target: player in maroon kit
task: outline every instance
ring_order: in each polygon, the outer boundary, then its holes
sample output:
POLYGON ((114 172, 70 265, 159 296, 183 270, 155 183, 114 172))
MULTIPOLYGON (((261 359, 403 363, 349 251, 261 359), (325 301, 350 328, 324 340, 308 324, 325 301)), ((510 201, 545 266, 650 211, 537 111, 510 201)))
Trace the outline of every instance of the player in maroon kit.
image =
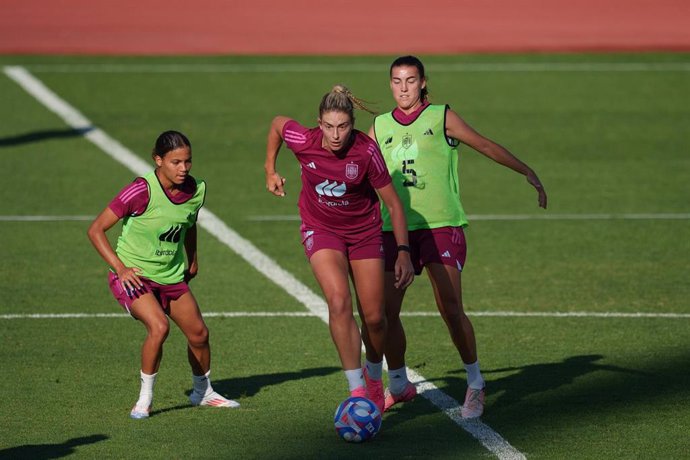
POLYGON ((391 179, 377 144, 365 134, 354 129, 353 107, 369 111, 347 88, 337 85, 323 97, 319 109, 318 127, 310 129, 287 117, 277 116, 272 122, 268 135, 265 168, 267 190, 277 196, 284 196, 284 179, 275 170, 277 156, 283 140, 294 153, 301 166, 302 188, 299 199, 303 245, 313 271, 328 304, 330 332, 338 352, 352 396, 369 396, 383 412, 382 362, 387 328, 384 307, 384 267, 379 196, 389 210, 398 251, 395 267, 396 286, 402 290, 413 281, 414 274, 409 252, 406 220, 401 202, 393 187, 391 179), (352 277, 362 326, 361 335, 354 318, 348 276, 352 277), (366 364, 363 371, 361 364, 361 340, 366 347, 366 364))

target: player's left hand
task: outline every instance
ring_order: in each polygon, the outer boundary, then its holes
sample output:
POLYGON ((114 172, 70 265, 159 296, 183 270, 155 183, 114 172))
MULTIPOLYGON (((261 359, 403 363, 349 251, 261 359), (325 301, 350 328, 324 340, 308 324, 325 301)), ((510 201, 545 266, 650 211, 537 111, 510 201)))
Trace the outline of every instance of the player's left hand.
POLYGON ((538 194, 538 201, 540 207, 546 209, 547 207, 547 195, 543 185, 534 171, 530 171, 526 176, 527 181, 537 190, 538 194))
POLYGON ((193 278, 195 278, 198 272, 198 266, 194 263, 184 270, 184 281, 185 283, 189 283, 193 278))
POLYGON ((409 252, 405 251, 399 251, 398 254, 395 265, 395 277, 396 281, 393 285, 398 289, 405 289, 414 281, 414 271, 409 252))

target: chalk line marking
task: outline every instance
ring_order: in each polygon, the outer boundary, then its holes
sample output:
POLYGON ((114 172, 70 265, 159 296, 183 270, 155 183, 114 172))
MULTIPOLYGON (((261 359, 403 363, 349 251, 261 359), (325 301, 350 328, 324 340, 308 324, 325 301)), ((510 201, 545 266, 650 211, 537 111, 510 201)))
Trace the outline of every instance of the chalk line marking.
MULTIPOLYGON (((467 215, 468 221, 515 221, 538 220, 685 220, 690 219, 690 213, 628 213, 612 214, 608 213, 596 214, 554 214, 545 213, 541 214, 471 214, 467 215)), ((299 215, 256 215, 247 217, 247 221, 267 222, 290 221, 300 221, 299 215)))
MULTIPOLYGON (((623 312, 592 312, 582 311, 560 312, 529 312, 507 311, 480 311, 476 312, 467 312, 467 316, 480 317, 518 317, 541 318, 563 318, 567 317, 582 318, 619 318, 626 319, 647 318, 670 319, 690 319, 690 313, 679 313, 623 312)), ((0 319, 54 319, 127 318, 131 317, 126 313, 15 313, 13 314, 0 314, 0 319)), ((241 318, 264 317, 291 317, 295 318, 318 317, 315 313, 307 311, 288 312, 282 311, 277 312, 245 311, 220 311, 216 312, 203 312, 204 317, 241 318)), ((437 311, 427 311, 407 312, 403 311, 400 316, 407 317, 440 317, 437 311)))
MULTIPOLYGON (((138 175, 142 175, 150 170, 151 166, 91 122, 75 108, 62 99, 24 68, 19 66, 7 66, 3 68, 5 74, 46 107, 65 121, 70 127, 83 132, 83 136, 101 149, 119 163, 138 175)), ((198 220, 199 225, 229 247, 270 280, 280 286, 290 295, 302 303, 311 312, 328 325, 328 313, 326 304, 321 298, 251 243, 233 230, 208 209, 202 208, 198 220)), ((488 450, 501 459, 525 459, 524 455, 488 426, 479 420, 467 422, 459 415, 460 403, 443 392, 411 368, 409 372, 411 381, 418 385, 420 394, 434 404, 459 426, 476 439, 488 450)))
POLYGON ((92 221, 96 216, 78 215, 56 215, 52 216, 46 215, 6 215, 4 216, 0 216, 0 221, 7 222, 48 222, 71 221, 92 221))
MULTIPOLYGON (((467 216, 469 221, 498 221, 559 220, 686 220, 690 219, 690 213, 643 213, 621 214, 545 214, 471 214, 467 216)), ((11 222, 41 222, 64 221, 90 221, 96 216, 80 215, 6 215, 0 217, 0 221, 11 222)), ((262 215, 248 216, 245 220, 259 222, 300 221, 299 215, 262 215)))
MULTIPOLYGON (((386 74, 387 64, 371 63, 304 63, 245 63, 209 64, 205 63, 113 64, 32 64, 25 66, 33 72, 42 73, 135 73, 140 74, 153 73, 274 73, 279 72, 302 73, 377 73, 386 74)), ((466 73, 487 72, 642 72, 690 72, 690 62, 622 62, 618 63, 594 62, 490 63, 436 63, 427 61, 426 67, 432 72, 466 73)))

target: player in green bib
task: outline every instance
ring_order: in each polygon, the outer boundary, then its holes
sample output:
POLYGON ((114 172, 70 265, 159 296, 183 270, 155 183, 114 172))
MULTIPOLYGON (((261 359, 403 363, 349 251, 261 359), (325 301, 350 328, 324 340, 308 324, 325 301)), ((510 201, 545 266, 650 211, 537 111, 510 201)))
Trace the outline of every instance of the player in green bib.
POLYGON ((188 358, 193 374, 193 390, 189 399, 194 406, 237 407, 238 403, 222 396, 214 391, 210 383, 210 356, 209 334, 196 301, 187 284, 196 274, 198 269, 196 220, 205 198, 206 184, 189 175, 192 163, 191 146, 186 136, 176 131, 166 131, 158 137, 152 156, 156 166, 155 170, 137 179, 122 190, 93 222, 88 231, 89 238, 101 256, 110 265, 109 286, 116 300, 136 319, 142 322, 148 331, 141 350, 140 395, 129 416, 138 420, 150 416, 153 396, 153 388, 162 357, 163 345, 169 333, 168 317, 174 321, 186 336, 188 343, 188 358), (124 223, 114 251, 105 233, 121 219, 124 223))
MULTIPOLYGON (((395 60, 390 67, 390 86, 397 106, 394 110, 376 117, 369 133, 378 143, 398 194, 404 206, 408 224, 411 257, 417 274, 425 267, 433 288, 438 309, 446 324, 466 370, 468 386, 461 412, 464 418, 481 417, 484 408, 485 384, 480 371, 473 328, 463 309, 461 283, 461 273, 466 259, 466 243, 463 229, 468 222, 460 200, 458 169, 458 146, 463 143, 493 160, 523 175, 538 193, 539 207, 546 208, 548 196, 534 171, 503 147, 478 133, 446 105, 430 105, 424 66, 415 56, 404 56, 395 60)), ((388 322, 388 334, 385 355, 389 369, 389 388, 386 393, 385 410, 399 402, 411 401, 417 394, 415 386, 409 382, 405 365, 406 337, 399 315, 406 289, 395 289, 389 258, 395 259, 398 249, 390 238, 390 222, 386 210, 382 209, 386 266, 386 310, 388 322)))

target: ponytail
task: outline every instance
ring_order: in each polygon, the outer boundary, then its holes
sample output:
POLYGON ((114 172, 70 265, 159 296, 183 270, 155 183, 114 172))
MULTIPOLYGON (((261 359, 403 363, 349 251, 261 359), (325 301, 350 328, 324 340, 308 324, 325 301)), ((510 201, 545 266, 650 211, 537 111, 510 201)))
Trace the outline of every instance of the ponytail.
POLYGON ((346 87, 342 85, 335 85, 330 92, 325 94, 322 99, 319 108, 319 118, 325 113, 331 111, 340 111, 348 114, 354 123, 354 107, 372 114, 376 113, 368 108, 365 102, 353 95, 351 91, 346 87))

